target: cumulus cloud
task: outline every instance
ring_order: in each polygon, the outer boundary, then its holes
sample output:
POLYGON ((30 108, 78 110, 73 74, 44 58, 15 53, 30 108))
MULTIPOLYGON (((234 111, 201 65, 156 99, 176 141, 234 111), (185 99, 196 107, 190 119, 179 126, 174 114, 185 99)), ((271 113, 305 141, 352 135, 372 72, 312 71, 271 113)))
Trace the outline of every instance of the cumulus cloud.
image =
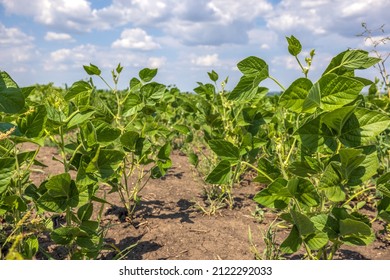
POLYGON ((131 49, 142 50, 146 51, 160 48, 160 45, 153 40, 152 36, 148 35, 145 31, 139 28, 135 28, 133 29, 125 29, 121 34, 120 39, 117 40, 112 43, 112 47, 115 48, 122 48, 131 49))
POLYGON ((191 59, 191 63, 197 66, 208 67, 212 66, 216 66, 219 62, 219 58, 218 54, 208 54, 210 55, 198 56, 191 59))
POLYGON ((273 6, 265 0, 248 0, 244 2, 240 1, 232 0, 212 0, 206 5, 211 9, 212 9, 220 20, 224 23, 231 23, 235 21, 251 21, 260 16, 273 10, 273 6))
POLYGON ((167 58, 165 57, 150 57, 148 60, 148 67, 153 68, 160 68, 166 64, 167 60, 167 58))
POLYGON ((248 36, 246 31, 248 28, 246 24, 224 25, 214 22, 208 23, 202 22, 196 23, 184 21, 179 21, 165 24, 164 30, 171 36, 175 38, 184 44, 193 46, 200 45, 219 46, 225 44, 244 44, 248 42, 248 36))
POLYGON ((44 69, 47 71, 62 69, 63 70, 78 69, 82 70, 82 66, 91 63, 96 65, 103 70, 107 70, 108 72, 116 67, 120 62, 123 67, 145 67, 160 66, 165 63, 165 57, 148 57, 146 53, 139 53, 135 54, 129 53, 127 49, 117 49, 114 51, 107 47, 103 47, 91 44, 84 44, 69 48, 63 48, 51 51, 47 59, 44 60, 43 65, 44 69))
POLYGON ((47 32, 44 38, 47 41, 74 41, 74 40, 70 34, 65 33, 47 32))
POLYGON ((14 1, 12 0, 0 0, 5 8, 6 12, 19 15, 31 16, 37 22, 49 26, 54 26, 61 29, 83 31, 90 31, 92 27, 96 26, 99 27, 99 22, 96 16, 96 10, 91 10, 91 2, 84 0, 74 0, 70 1, 64 0, 58 0, 54 3, 49 0, 33 0, 35 1, 23 0, 14 1))
POLYGON ((388 18, 387 12, 390 8, 390 2, 385 0, 356 0, 352 2, 348 1, 306 0, 282 0, 274 9, 265 15, 268 28, 279 32, 299 34, 306 32, 316 35, 326 35, 332 33, 341 34, 345 36, 356 35, 360 30, 360 24, 370 18, 371 24, 380 25, 388 18))
POLYGON ((36 53, 34 49, 34 37, 28 35, 23 32, 18 28, 12 27, 7 27, 0 23, 0 60, 3 67, 14 69, 22 69, 23 65, 21 64, 28 62, 33 58, 36 53))
POLYGON ((19 29, 14 27, 9 28, 0 23, 0 45, 3 47, 9 46, 24 45, 28 45, 32 43, 33 40, 34 42, 34 37, 28 35, 23 32, 19 29))
MULTIPOLYGON (((172 76, 171 83, 177 79, 190 83, 199 78, 195 77, 207 67, 214 66, 216 71, 230 69, 240 60, 249 55, 257 55, 270 63, 270 70, 285 75, 301 74, 294 58, 288 56, 285 36, 295 35, 303 44, 302 60, 305 52, 315 47, 317 53, 313 67, 324 66, 333 55, 350 47, 372 48, 365 39, 354 36, 363 31, 360 24, 365 21, 373 29, 385 24, 386 30, 389 25, 388 12, 390 5, 388 0, 289 0, 248 0, 244 1, 226 0, 113 0, 107 1, 71 0, 0 0, 2 16, 0 26, 0 59, 2 67, 7 66, 21 72, 30 69, 46 69, 44 79, 48 79, 51 73, 58 73, 58 79, 71 76, 84 75, 82 64, 94 63, 103 69, 113 69, 120 61, 123 66, 132 68, 147 67, 159 68, 165 65, 170 65, 163 72, 172 76), (53 49, 57 44, 47 44, 48 41, 62 43, 66 41, 69 48, 53 49), (44 35, 44 40, 38 40, 29 34, 39 34, 51 30, 44 35), (193 74, 180 77, 176 75, 186 68, 193 74), (20 16, 18 21, 12 20, 12 26, 8 26, 7 20, 12 19, 13 14, 20 16), (75 47, 74 38, 79 38, 84 44, 75 47), (22 28, 33 22, 34 26, 29 28, 28 32, 22 28), (330 56, 325 58, 320 60, 321 53, 330 56), (79 36, 86 32, 91 32, 86 36, 79 36), (103 30, 112 30, 112 32, 99 32, 103 30), (101 34, 108 35, 104 39, 101 34)), ((230 76, 231 72, 225 73, 230 76)))
POLYGON ((102 48, 92 44, 84 44, 69 48, 63 48, 52 51, 49 55, 47 59, 43 61, 44 69, 48 71, 53 70, 59 69, 66 70, 78 68, 78 69, 82 69, 82 65, 85 65, 91 63, 104 67, 103 63, 103 59, 107 58, 111 58, 111 55, 104 55, 108 53, 102 48))

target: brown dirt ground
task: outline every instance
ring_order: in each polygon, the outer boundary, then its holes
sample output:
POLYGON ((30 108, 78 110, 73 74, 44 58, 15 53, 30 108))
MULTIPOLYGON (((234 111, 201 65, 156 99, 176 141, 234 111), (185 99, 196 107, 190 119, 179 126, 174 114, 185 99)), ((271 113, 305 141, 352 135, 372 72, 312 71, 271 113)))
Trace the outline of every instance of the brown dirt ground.
MULTIPOLYGON (((256 221, 251 213, 255 212, 256 204, 251 198, 262 188, 258 184, 249 182, 234 189, 235 209, 221 209, 214 215, 205 215, 196 207, 196 203, 202 203, 202 193, 205 185, 188 161, 187 157, 178 152, 174 152, 172 157, 173 167, 166 176, 161 179, 149 181, 147 185, 142 191, 142 202, 132 223, 127 222, 123 216, 124 212, 117 194, 107 194, 107 198, 114 206, 106 205, 103 212, 102 225, 108 227, 106 242, 113 244, 118 248, 122 250, 136 243, 136 245, 125 258, 134 259, 157 260, 165 259, 196 260, 247 260, 254 259, 254 254, 248 236, 249 228, 252 233, 253 243, 259 252, 263 253, 264 245, 262 235, 275 216, 270 212, 266 212, 263 221, 256 221)), ((367 247, 359 247, 343 246, 335 258, 342 259, 390 259, 389 241, 383 236, 378 233, 377 240, 367 247)), ((61 164, 52 160, 53 155, 57 155, 56 149, 51 147, 43 147, 40 152, 37 159, 45 163, 48 167, 33 172, 31 178, 37 184, 49 176, 63 172, 61 164)), ((102 255, 102 259, 113 259, 112 253, 108 252, 102 255)), ((286 232, 281 229, 278 233, 279 239, 287 236, 286 232)), ((373 227, 379 231, 384 226, 377 222, 373 227)), ((108 193, 109 188, 102 188, 99 194, 108 193)), ((284 256, 288 259, 295 259, 299 256, 284 256)), ((58 258, 63 257, 58 253, 58 258)))

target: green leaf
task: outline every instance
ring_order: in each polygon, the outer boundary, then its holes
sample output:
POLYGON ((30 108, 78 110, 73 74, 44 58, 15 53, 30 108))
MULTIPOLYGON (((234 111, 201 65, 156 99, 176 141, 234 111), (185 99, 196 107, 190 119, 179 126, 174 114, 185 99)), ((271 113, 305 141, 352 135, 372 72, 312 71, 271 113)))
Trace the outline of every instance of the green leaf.
POLYGON ((150 99, 155 100, 159 100, 163 97, 165 92, 166 92, 166 87, 165 85, 154 82, 152 82, 142 86, 140 90, 141 94, 145 99, 145 100, 150 99))
POLYGON ((320 107, 321 103, 321 91, 319 82, 316 82, 309 91, 307 96, 305 100, 304 101, 302 109, 303 112, 313 113, 316 109, 320 107))
POLYGON ((255 97, 258 92, 259 88, 258 86, 260 82, 265 79, 263 77, 255 76, 242 76, 237 84, 233 90, 227 96, 228 100, 243 101, 247 101, 251 100, 255 97))
POLYGON ((296 178, 294 179, 290 179, 287 186, 289 191, 293 197, 294 197, 298 200, 297 201, 309 207, 313 207, 318 205, 320 201, 320 198, 315 187, 314 186, 309 180, 301 178, 296 178))
POLYGON ((342 129, 340 137, 340 141, 345 145, 349 147, 354 147, 364 145, 368 145, 376 141, 376 138, 379 134, 390 126, 390 118, 386 115, 382 113, 364 108, 356 108, 355 112, 349 117, 342 129))
POLYGON ((301 162, 294 162, 290 164, 289 163, 288 169, 291 173, 297 176, 304 177, 309 177, 314 174, 318 174, 318 170, 317 170, 312 167, 305 161, 301 162))
MULTIPOLYGON (((68 179, 65 174, 69 174, 67 173, 56 175, 57 176, 61 176, 61 178, 57 178, 53 180, 50 186, 50 190, 43 194, 38 200, 38 206, 43 209, 50 212, 62 213, 69 207, 77 207, 80 203, 84 203, 88 198, 88 193, 81 193, 77 188, 75 183, 72 179, 68 186, 68 179), (60 185, 56 186, 57 181, 60 185)), ((47 188, 47 181, 44 186, 47 188)))
POLYGON ((83 123, 80 128, 80 137, 85 149, 89 150, 90 149, 97 144, 97 137, 95 128, 91 122, 85 122, 87 123, 83 123))
POLYGON ((386 184, 384 185, 377 185, 376 189, 382 193, 380 194, 384 194, 382 195, 388 198, 390 198, 390 184, 386 184))
POLYGON ((95 75, 99 76, 101 74, 101 70, 96 66, 92 64, 88 65, 90 66, 86 65, 83 65, 84 70, 86 71, 88 75, 95 75))
POLYGON ((303 111, 303 105, 305 102, 309 92, 313 85, 309 79, 303 78, 299 78, 292 83, 280 97, 279 101, 279 105, 289 110, 294 112, 299 113, 303 111))
POLYGON ((124 157, 124 153, 120 151, 111 149, 101 149, 92 160, 89 164, 86 170, 87 173, 92 173, 102 179, 106 179, 111 177, 121 165, 124 157))
POLYGON ((63 174, 55 175, 49 179, 49 180, 45 185, 48 191, 48 194, 53 197, 68 197, 70 193, 70 190, 71 178, 69 173, 61 173, 63 174))
POLYGON ((57 244, 62 245, 67 245, 69 244, 77 238, 75 237, 82 236, 88 236, 87 234, 78 228, 76 227, 67 226, 63 227, 60 227, 52 231, 51 235, 51 239, 57 244))
POLYGON ((377 185, 385 184, 389 182, 390 182, 390 172, 388 172, 384 174, 377 179, 377 185))
POLYGON ((372 230, 370 226, 363 222, 349 218, 338 221, 340 224, 340 235, 342 236, 342 240, 346 243, 352 245, 359 245, 361 246, 368 245, 374 241, 375 237, 372 230))
POLYGON ((26 203, 20 196, 16 195, 11 195, 3 197, 2 198, 2 204, 6 206, 7 206, 7 208, 13 211, 17 210, 23 212, 27 210, 27 206, 26 203))
POLYGON ((343 76, 339 76, 335 74, 327 74, 329 75, 322 76, 319 82, 320 89, 321 93, 321 103, 320 107, 326 111, 331 111, 342 107, 354 101, 358 96, 361 91, 364 87, 363 83, 355 79, 343 76))
POLYGON ((362 147, 363 149, 363 153, 365 157, 364 161, 359 165, 359 167, 352 171, 350 175, 348 183, 352 186, 361 184, 368 181, 369 180, 375 176, 378 172, 380 165, 376 146, 372 145, 373 146, 368 146, 362 147))
POLYGON ((140 89, 141 85, 142 87, 142 82, 138 79, 134 77, 130 80, 129 86, 130 86, 131 93, 132 91, 133 93, 140 89))
POLYGON ((259 78, 259 82, 269 77, 268 68, 268 66, 266 62, 258 57, 250 56, 241 61, 237 64, 238 69, 247 77, 254 77, 259 78))
POLYGON ((117 69, 115 69, 118 74, 120 74, 122 72, 123 68, 120 63, 119 63, 116 68, 117 69))
POLYGON ((346 106, 348 107, 343 107, 332 111, 327 113, 322 116, 322 120, 329 128, 333 129, 338 133, 336 134, 341 135, 342 129, 349 118, 354 112, 356 108, 356 106, 346 106))
MULTIPOLYGON (((390 197, 386 196, 379 201, 377 208, 378 212, 378 216, 388 223, 390 223, 390 197)), ((387 189, 387 192, 390 192, 390 185, 387 189)))
POLYGON ((157 165, 152 168, 151 173, 151 178, 155 179, 160 178, 165 175, 168 169, 172 167, 172 161, 168 158, 169 159, 161 160, 157 160, 157 165))
POLYGON ((0 158, 0 171, 1 169, 0 176, 0 195, 7 190, 9 186, 12 179, 12 177, 15 172, 15 168, 16 163, 15 158, 0 158))
POLYGON ((211 184, 227 184, 229 181, 231 177, 231 166, 230 162, 226 160, 221 160, 218 164, 211 172, 207 177, 205 181, 211 184))
POLYGON ((334 151, 337 147, 337 143, 333 134, 327 126, 322 123, 322 115, 320 115, 315 118, 311 120, 309 120, 300 127, 296 132, 299 136, 302 144, 302 149, 308 153, 311 154, 315 152, 320 148, 324 148, 326 147, 334 151))
POLYGON ((210 79, 214 82, 215 82, 217 81, 219 77, 217 73, 213 70, 211 71, 213 72, 209 72, 207 73, 210 79))
POLYGON ((139 75, 140 79, 145 82, 149 82, 157 75, 158 69, 155 69, 145 68, 141 70, 140 69, 139 75))
MULTIPOLYGON (((78 167, 77 173, 76 180, 78 186, 87 186, 96 184, 99 178, 90 173, 87 173, 87 168, 88 168, 91 161, 90 157, 86 155, 82 155, 78 167)), ((95 171, 97 168, 96 166, 95 171)))
POLYGON ((219 157, 223 160, 226 160, 233 164, 237 163, 240 159, 240 153, 238 148, 231 143, 227 141, 223 140, 217 140, 219 139, 215 140, 212 140, 208 141, 208 143, 212 151, 219 157))
POLYGON ((21 166, 26 163, 28 164, 32 160, 34 160, 34 155, 35 157, 36 150, 30 150, 32 151, 23 152, 19 152, 17 155, 17 159, 19 166, 21 166))
POLYGON ((342 183, 343 179, 340 173, 340 163, 336 162, 330 162, 326 168, 324 173, 320 180, 319 189, 324 191, 325 194, 328 199, 334 202, 339 202, 345 200, 346 195, 342 187, 342 183))
POLYGON ((314 233, 315 231, 314 223, 304 214, 296 211, 292 209, 290 211, 290 214, 293 220, 294 224, 297 228, 300 235, 301 236, 307 236, 314 233))
POLYGON ((140 111, 144 108, 145 105, 140 97, 136 94, 129 94, 124 102, 123 107, 123 116, 126 117, 134 114, 140 111))
POLYGON ((35 236, 29 236, 28 238, 23 241, 23 254, 25 258, 26 259, 30 259, 30 260, 35 256, 39 249, 39 242, 37 237, 35 236))
POLYGON ((21 133, 30 138, 41 137, 44 132, 45 125, 47 120, 47 113, 46 109, 44 105, 40 105, 30 109, 23 117, 19 117, 17 121, 17 124, 21 133))
POLYGON ((28 87, 24 87, 20 88, 21 91, 25 99, 36 89, 36 86, 30 86, 28 87))
POLYGON ((189 161, 193 166, 197 167, 199 162, 199 158, 196 154, 192 152, 193 153, 190 153, 188 157, 189 161))
POLYGON ((339 225, 337 220, 329 214, 320 214, 315 216, 311 217, 311 221, 312 221, 314 226, 318 231, 326 233, 328 238, 333 240, 338 238, 339 225))
POLYGON ((275 180, 276 179, 281 175, 280 170, 273 164, 266 159, 264 158, 260 158, 258 162, 258 169, 263 172, 258 172, 258 176, 254 179, 255 182, 259 182, 265 184, 269 184, 273 182, 274 181, 270 181, 268 177, 269 177, 275 180), (266 173, 267 177, 263 175, 266 173))
POLYGON ((110 144, 114 141, 119 137, 121 133, 120 129, 116 128, 109 124, 103 121, 94 121, 93 123, 95 127, 97 139, 98 142, 102 144, 110 144))
POLYGON ((6 72, 0 71, 0 111, 9 114, 13 114, 17 113, 23 109, 25 104, 25 99, 21 90, 11 77, 6 72))
POLYGON ((289 203, 292 196, 289 191, 287 185, 287 181, 283 179, 278 178, 266 188, 257 193, 254 197, 254 201, 266 207, 274 208, 279 209, 283 209, 287 207, 289 203))
POLYGON ((289 53, 293 56, 297 56, 301 52, 302 48, 300 41, 292 35, 291 37, 286 37, 286 39, 288 43, 288 49, 289 53))
POLYGON ((87 203, 79 208, 77 212, 77 216, 81 221, 85 221, 90 219, 93 213, 93 204, 91 203, 87 203))
POLYGON ((302 244, 302 239, 299 233, 297 226, 293 226, 288 237, 284 240, 280 246, 280 249, 282 253, 288 254, 292 254, 298 251, 302 244))
POLYGON ((183 135, 186 135, 190 133, 191 132, 189 128, 187 128, 189 127, 185 125, 181 125, 177 124, 172 127, 178 132, 183 135))
POLYGON ((366 69, 374 65, 379 62, 380 62, 380 58, 368 57, 369 53, 367 51, 359 50, 348 50, 341 53, 332 59, 329 65, 325 71, 323 75, 330 73, 335 73, 341 75, 345 74, 348 71, 352 71, 358 69, 366 69))
POLYGON ((362 155, 363 149, 345 148, 344 149, 340 149, 339 154, 340 155, 341 169, 343 174, 344 179, 348 178, 352 171, 359 167, 366 157, 363 153, 362 155))
POLYGON ((86 111, 77 113, 71 118, 67 124, 67 128, 70 129, 74 127, 83 123, 91 118, 95 113, 95 111, 93 110, 90 110, 86 111))
POLYGON ((170 142, 167 142, 166 144, 161 147, 158 153, 157 158, 161 160, 169 160, 170 158, 171 149, 172 149, 170 142))
POLYGON ((80 95, 81 95, 84 97, 90 96, 93 90, 92 86, 87 82, 83 81, 78 81, 72 84, 72 85, 67 92, 64 97, 66 101, 69 101, 80 95))
POLYGON ((311 250, 319 250, 323 248, 328 244, 329 240, 328 235, 324 232, 317 232, 307 236, 304 240, 304 242, 308 245, 311 250))
POLYGON ((130 151, 135 151, 137 142, 140 136, 139 136, 138 132, 132 131, 126 131, 120 138, 121 144, 130 151))

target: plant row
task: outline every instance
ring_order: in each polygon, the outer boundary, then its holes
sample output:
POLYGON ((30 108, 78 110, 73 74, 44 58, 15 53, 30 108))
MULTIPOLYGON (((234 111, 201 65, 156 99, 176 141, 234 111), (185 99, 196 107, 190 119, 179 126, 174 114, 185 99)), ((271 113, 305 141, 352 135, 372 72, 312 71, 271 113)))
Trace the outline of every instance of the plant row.
MULTIPOLYGON (((263 59, 252 56, 241 61, 236 65, 243 75, 231 91, 224 90, 229 79, 221 80, 215 71, 208 72, 210 83, 199 83, 194 94, 183 93, 179 90, 153 81, 158 69, 144 68, 137 77, 130 80, 128 90, 119 90, 117 86, 123 68, 120 64, 111 72, 111 81, 107 82, 98 67, 92 64, 83 67, 91 77, 88 81, 78 81, 64 91, 51 85, 20 88, 6 72, 0 72, 0 225, 2 229, 0 234, 1 258, 13 259, 50 258, 51 254, 41 248, 39 239, 44 232, 52 242, 66 249, 68 259, 97 259, 107 247, 104 241, 106 230, 100 222, 105 204, 110 204, 99 190, 105 185, 118 194, 130 222, 141 201, 140 193, 149 181, 163 177, 172 165, 171 154, 173 149, 183 149, 213 191, 209 193, 210 204, 234 208, 233 189, 248 172, 256 173, 254 180, 264 187, 253 197, 260 207, 274 211, 277 223, 286 226, 289 231, 288 237, 279 245, 273 244, 281 254, 292 254, 303 248, 307 259, 332 259, 343 244, 362 246, 370 244, 376 237, 371 225, 376 219, 390 222, 390 154, 389 150, 390 100, 379 95, 374 82, 358 76, 359 72, 374 66, 381 61, 362 50, 347 50, 334 57, 317 81, 309 80, 310 68, 315 56, 314 50, 302 62, 300 57, 302 49, 299 40, 292 36, 287 38, 288 50, 301 68, 301 76, 286 87, 269 74, 269 66, 263 59), (64 172, 49 177, 38 185, 33 184, 30 177, 32 170, 46 166, 36 158, 40 150, 48 141, 57 148, 60 154, 52 159, 61 163, 64 172), (261 83, 267 79, 274 81, 280 88, 281 94, 271 95, 261 83), (108 91, 97 90, 93 79, 100 79, 109 87, 108 91), (35 148, 29 150, 23 149, 27 143, 35 148)), ((117 252, 118 259, 127 252, 117 252)))

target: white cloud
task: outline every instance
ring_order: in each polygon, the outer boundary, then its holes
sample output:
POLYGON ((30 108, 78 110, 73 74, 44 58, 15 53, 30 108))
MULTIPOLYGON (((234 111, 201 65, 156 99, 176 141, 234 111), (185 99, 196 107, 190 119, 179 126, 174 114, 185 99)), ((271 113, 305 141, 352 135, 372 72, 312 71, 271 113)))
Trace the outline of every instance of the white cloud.
POLYGON ((73 68, 80 68, 84 65, 89 63, 96 59, 97 47, 91 44, 87 44, 85 45, 80 45, 73 48, 64 48, 53 51, 50 53, 49 58, 44 61, 44 69, 48 71, 57 69, 59 68, 63 70, 67 70, 73 68))
POLYGON ((146 51, 160 48, 159 44, 153 41, 153 38, 149 35, 143 30, 139 28, 134 28, 136 29, 125 29, 121 34, 120 39, 117 40, 112 43, 112 47, 115 48, 120 48, 133 49, 142 50, 146 51))
POLYGON ((54 51, 50 53, 51 62, 52 61, 57 62, 61 62, 65 61, 69 59, 71 54, 72 54, 72 50, 70 49, 60 49, 55 51, 54 51))
POLYGON ((65 33, 47 32, 44 38, 47 41, 74 41, 74 40, 70 34, 65 33))
MULTIPOLYGON (((187 86, 186 90, 196 86, 196 81, 207 77, 204 67, 212 67, 232 81, 239 76, 238 71, 233 71, 233 65, 247 56, 256 55, 267 61, 273 73, 292 79, 302 74, 294 58, 289 56, 285 36, 295 35, 301 42, 304 49, 299 58, 304 59, 305 52, 316 49, 313 67, 324 68, 333 56, 349 47, 371 48, 363 39, 355 36, 363 31, 360 22, 367 22, 370 28, 376 28, 384 24, 387 31, 390 24, 388 14, 390 4, 388 0, 286 0, 248 0, 244 1, 226 0, 112 0, 108 1, 76 0, 0 0, 1 9, 0 38, 0 55, 1 67, 7 67, 17 72, 26 72, 21 78, 31 80, 41 74, 41 81, 53 78, 61 83, 65 79, 77 79, 86 77, 81 65, 92 63, 97 65, 110 76, 110 72, 119 62, 134 71, 144 67, 165 68, 160 74, 169 77, 169 82, 187 86), (63 43, 75 42, 74 38, 80 38, 85 45, 63 44, 60 49, 52 49, 57 44, 47 44, 47 41, 63 43), (44 40, 35 40, 30 34, 36 35, 51 30, 44 35, 44 40), (30 75, 34 69, 38 69, 36 76, 30 75), (109 32, 95 32, 98 30, 113 30, 109 32), (90 32, 87 36, 79 36, 86 32, 90 32), (15 25, 10 27, 7 21, 15 25), (32 26, 27 25, 34 20, 32 26), (13 15, 23 16, 17 18, 13 15)), ((380 49, 387 51, 389 43, 380 49)))
POLYGON ((12 27, 7 27, 0 23, 0 56, 1 66, 10 69, 19 70, 24 67, 23 64, 28 62, 36 56, 36 53, 34 49, 34 37, 28 35, 23 32, 18 28, 12 27))
POLYGON ((360 23, 368 21, 375 26, 379 26, 388 21, 388 17, 387 12, 390 8, 390 2, 387 0, 354 0, 353 2, 345 0, 340 1, 312 0, 282 0, 272 11, 265 15, 267 23, 267 27, 278 32, 296 34, 301 34, 306 32, 306 37, 309 33, 313 35, 324 35, 332 33, 341 34, 345 36, 352 36, 358 34, 360 30, 360 23))
POLYGON ((0 0, 0 2, 4 5, 5 9, 8 13, 30 16, 37 22, 45 25, 58 27, 62 29, 84 31, 90 31, 94 25, 99 27, 99 22, 96 17, 95 13, 96 11, 91 9, 91 5, 89 1, 83 0, 58 0, 54 3, 50 0, 36 0, 32 1, 28 0, 20 0, 16 1, 10 0, 0 0))
POLYGON ((197 66, 208 67, 212 66, 216 66, 219 62, 219 59, 218 54, 208 54, 210 55, 198 56, 191 59, 191 63, 197 66))
POLYGON ((31 44, 33 40, 34 42, 34 37, 28 35, 23 32, 19 29, 14 27, 8 28, 0 23, 0 44, 1 48, 8 46, 24 45, 25 46, 31 44))
POLYGON ((184 44, 194 46, 206 45, 211 46, 220 46, 224 44, 246 44, 248 41, 248 35, 246 31, 248 27, 245 23, 241 23, 228 25, 224 25, 217 22, 193 22, 177 20, 164 24, 164 31, 184 44))
POLYGON ((148 66, 151 68, 160 68, 166 64, 167 60, 167 58, 165 57, 150 57, 148 60, 148 66))
POLYGON ((232 0, 212 0, 206 5, 212 9, 220 20, 224 23, 231 23, 237 20, 244 21, 251 21, 257 17, 272 10, 273 8, 271 4, 264 0, 248 0, 244 2, 240 1, 232 0))
POLYGON ((111 5, 98 10, 94 10, 94 16, 97 17, 100 27, 104 29, 108 29, 117 26, 122 26, 131 23, 137 26, 148 25, 167 19, 172 11, 172 4, 176 1, 171 1, 135 0, 131 1, 123 0, 113 0, 111 5))
POLYGON ((268 50, 266 49, 271 49, 271 46, 269 44, 263 43, 265 44, 261 44, 260 48, 263 49, 268 50))

